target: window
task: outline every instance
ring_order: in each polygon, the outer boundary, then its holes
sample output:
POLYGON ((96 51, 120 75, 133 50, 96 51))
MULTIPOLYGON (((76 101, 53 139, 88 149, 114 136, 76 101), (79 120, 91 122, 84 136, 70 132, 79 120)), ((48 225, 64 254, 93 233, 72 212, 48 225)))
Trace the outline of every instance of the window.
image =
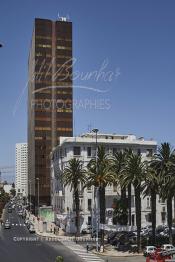
POLYGON ((55 48, 65 50, 72 50, 72 48, 70 47, 62 46, 58 46, 55 48))
POLYGON ((88 210, 91 211, 91 206, 92 200, 90 199, 88 199, 88 210))
POLYGON ((80 147, 77 147, 77 146, 73 148, 73 152, 75 156, 80 156, 81 155, 80 151, 80 147))
POLYGON ((137 149, 137 154, 140 155, 141 155, 141 150, 139 149, 137 149))
POLYGON ((114 184, 113 187, 113 192, 117 192, 117 185, 114 184))
POLYGON ((135 201, 134 196, 131 196, 131 207, 134 208, 135 206, 135 201))
POLYGON ((87 156, 90 157, 91 157, 91 147, 87 147, 87 156))
POLYGON ((113 155, 117 153, 117 148, 113 148, 113 155))
POLYGON ((90 185, 88 188, 87 186, 87 191, 90 192, 91 192, 92 189, 90 185))
POLYGON ((152 222, 152 220, 151 213, 148 213, 145 217, 147 222, 150 222, 148 223, 152 222))
POLYGON ((147 208, 150 208, 151 207, 150 203, 151 201, 150 202, 150 197, 147 197, 147 201, 146 199, 147 203, 147 208))
POLYGON ((153 153, 153 150, 151 149, 147 149, 146 157, 147 156, 148 157, 152 157, 153 153))

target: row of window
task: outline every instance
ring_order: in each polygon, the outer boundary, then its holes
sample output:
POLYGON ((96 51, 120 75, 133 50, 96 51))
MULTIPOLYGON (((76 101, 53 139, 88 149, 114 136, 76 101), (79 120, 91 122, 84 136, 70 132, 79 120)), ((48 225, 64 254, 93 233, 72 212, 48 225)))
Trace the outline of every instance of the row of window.
MULTIPOLYGON (((72 109, 67 109, 63 108, 62 110, 62 108, 60 109, 54 110, 59 113, 61 112, 62 113, 71 113, 72 111, 72 109)), ((49 109, 45 108, 46 109, 41 108, 37 108, 36 107, 35 112, 42 112, 46 111, 49 112, 53 112, 53 109, 49 109)))
MULTIPOLYGON (((61 46, 56 46, 56 49, 63 50, 72 50, 72 47, 63 46, 59 45, 61 46)), ((53 46, 49 44, 38 44, 35 46, 42 48, 50 48, 53 46)))
MULTIPOLYGON (((35 120, 38 121, 48 121, 48 122, 52 121, 52 119, 48 117, 49 118, 45 117, 36 117, 35 120)), ((70 118, 60 118, 55 121, 59 122, 72 122, 72 119, 70 118)))
MULTIPOLYGON (((37 39, 46 39, 51 40, 52 38, 53 37, 45 36, 40 36, 38 35, 34 37, 37 39)), ((62 38, 58 37, 57 40, 60 40, 68 42, 72 42, 72 39, 64 38, 62 38)))
MULTIPOLYGON (((35 83, 37 83, 42 84, 40 83, 49 85, 48 89, 49 87, 50 89, 50 85, 51 87, 53 82, 54 86, 63 87, 67 87, 65 86, 71 87, 72 85, 73 84, 69 81, 70 82, 60 82, 62 81, 58 82, 54 82, 45 80, 36 80, 35 83)), ((45 87, 41 89, 47 88, 45 87)), ((36 89, 35 92, 37 91, 36 89)))
MULTIPOLYGON (((51 129, 51 127, 35 127, 35 130, 38 131, 50 131, 51 129)), ((60 131, 72 131, 72 128, 68 128, 64 127, 66 128, 58 128, 55 130, 60 131)))
MULTIPOLYGON (((75 156, 80 156, 81 154, 81 147, 77 147, 77 146, 73 148, 73 152, 75 156)), ((149 149, 145 150, 147 151, 146 155, 148 156, 146 157, 151 157, 153 154, 153 149, 149 149)), ((91 147, 87 147, 87 156, 90 157, 92 156, 92 152, 91 147)), ((120 151, 120 149, 114 148, 113 149, 113 154, 117 152, 118 151, 120 151)), ((140 149, 138 149, 139 154, 141 153, 140 149)))

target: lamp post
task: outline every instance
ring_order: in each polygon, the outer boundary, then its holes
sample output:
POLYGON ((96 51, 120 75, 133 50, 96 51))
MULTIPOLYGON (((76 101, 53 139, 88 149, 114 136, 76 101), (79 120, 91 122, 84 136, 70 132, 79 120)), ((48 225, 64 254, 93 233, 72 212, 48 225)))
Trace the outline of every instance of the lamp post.
POLYGON ((31 180, 29 180, 29 192, 30 196, 29 201, 30 201, 29 206, 30 212, 31 214, 31 180))
POLYGON ((37 182, 38 190, 38 202, 37 200, 38 204, 37 202, 38 206, 38 215, 39 213, 39 178, 36 178, 37 182))
MULTIPOLYGON (((99 207, 98 192, 98 187, 96 187, 94 191, 94 197, 95 201, 94 202, 95 206, 94 210, 95 208, 95 212, 96 228, 96 249, 98 252, 98 238, 99 222, 99 207)), ((96 138, 95 151, 96 169, 96 176, 98 171, 97 168, 97 155, 98 151, 97 153, 98 149, 97 136, 99 130, 95 128, 95 129, 92 130, 92 132, 96 134, 96 138)))

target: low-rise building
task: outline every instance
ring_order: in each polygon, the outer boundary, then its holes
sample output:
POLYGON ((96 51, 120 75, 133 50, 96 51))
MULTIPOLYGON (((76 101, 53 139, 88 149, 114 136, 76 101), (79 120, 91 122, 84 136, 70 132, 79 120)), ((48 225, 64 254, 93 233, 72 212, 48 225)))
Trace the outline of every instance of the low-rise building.
MULTIPOLYGON (((52 153, 51 192, 51 199, 53 208, 56 214, 66 214, 70 216, 70 214, 73 210, 74 205, 73 200, 73 192, 71 192, 69 186, 64 187, 62 183, 62 173, 65 166, 67 165, 68 161, 74 157, 81 159, 83 162, 85 167, 92 158, 95 157, 96 147, 96 133, 87 133, 77 137, 60 137, 60 143, 52 153)), ((127 149, 130 149, 137 154, 141 154, 143 160, 149 160, 156 151, 157 149, 157 142, 151 139, 146 141, 143 137, 138 138, 134 135, 101 134, 97 134, 97 139, 98 145, 102 145, 105 147, 106 153, 114 154, 115 152, 127 149)), ((94 191, 92 187, 87 189, 80 188, 80 204, 81 214, 83 217, 83 225, 91 223, 93 206, 94 206, 94 196, 93 198, 94 191)), ((150 197, 142 197, 142 225, 149 225, 151 221, 151 206, 150 197)), ((110 211, 113 204, 113 199, 117 197, 119 189, 114 186, 106 186, 106 209, 110 211)), ((157 196, 157 224, 166 223, 166 207, 157 196)), ((136 224, 134 196, 134 192, 132 188, 132 226, 136 224)), ((106 220, 111 223, 111 218, 106 220)))
POLYGON ((12 188, 12 184, 5 184, 3 187, 4 191, 9 194, 10 194, 10 192, 12 188))

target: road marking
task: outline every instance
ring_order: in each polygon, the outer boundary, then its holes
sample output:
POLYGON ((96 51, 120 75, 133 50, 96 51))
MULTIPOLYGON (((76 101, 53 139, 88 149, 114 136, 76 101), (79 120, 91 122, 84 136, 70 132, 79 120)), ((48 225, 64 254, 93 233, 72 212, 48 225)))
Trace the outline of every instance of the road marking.
POLYGON ((85 260, 83 261, 90 262, 103 262, 105 261, 91 252, 86 253, 88 252, 87 251, 83 246, 73 243, 75 242, 70 242, 70 240, 67 244, 65 241, 59 241, 61 242, 68 248, 70 249, 81 258, 85 260))

